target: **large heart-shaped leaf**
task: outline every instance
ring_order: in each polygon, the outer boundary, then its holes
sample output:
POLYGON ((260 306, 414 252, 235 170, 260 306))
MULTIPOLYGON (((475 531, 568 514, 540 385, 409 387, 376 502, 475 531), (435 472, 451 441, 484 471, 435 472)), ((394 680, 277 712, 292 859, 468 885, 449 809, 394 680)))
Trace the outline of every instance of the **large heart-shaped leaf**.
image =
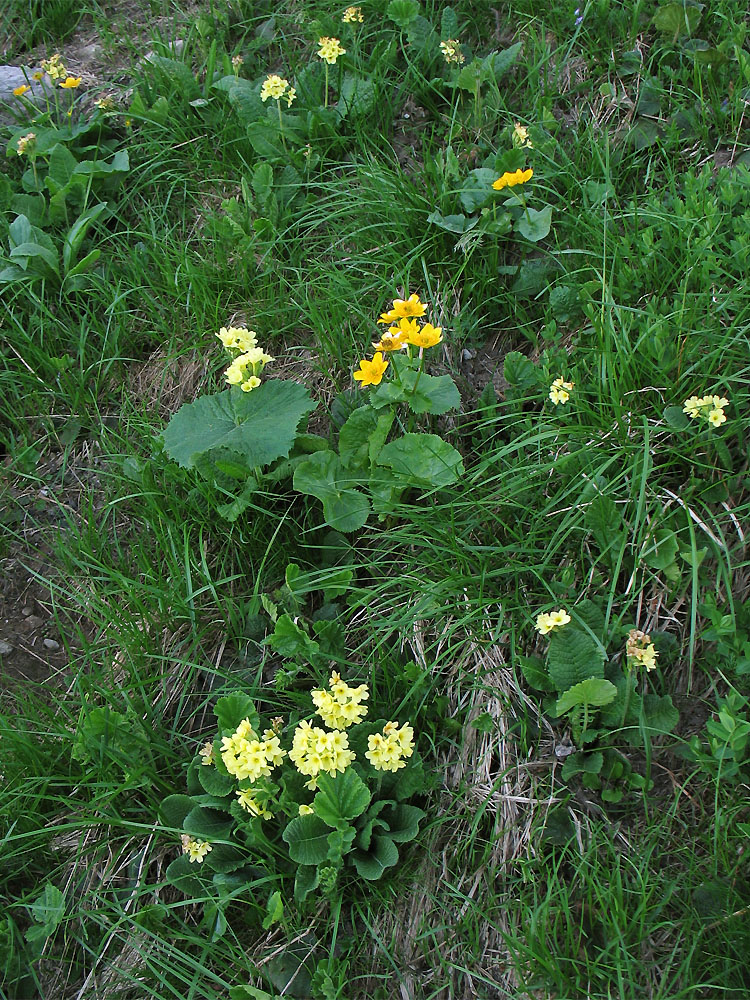
POLYGON ((365 811, 371 800, 371 794, 362 780, 353 769, 349 768, 335 777, 325 773, 321 774, 318 780, 318 789, 314 801, 315 814, 329 826, 339 827, 358 817, 365 811))
POLYGON ((437 488, 455 483, 464 470, 461 455, 457 450, 437 435, 409 433, 387 444, 382 450, 377 463, 392 469, 394 473, 408 478, 413 485, 437 488))

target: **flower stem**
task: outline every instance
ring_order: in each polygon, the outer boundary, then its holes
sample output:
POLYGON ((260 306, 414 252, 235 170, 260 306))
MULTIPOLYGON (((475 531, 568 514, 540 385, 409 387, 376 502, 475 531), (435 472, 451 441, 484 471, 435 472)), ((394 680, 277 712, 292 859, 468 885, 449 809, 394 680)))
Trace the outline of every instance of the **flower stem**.
POLYGON ((280 99, 277 99, 277 107, 279 120, 280 132, 283 147, 285 152, 288 152, 285 140, 284 130, 283 126, 283 122, 280 99))
POLYGON ((328 108, 328 92, 329 70, 328 64, 326 61, 325 66, 325 81, 324 104, 324 108, 328 108))

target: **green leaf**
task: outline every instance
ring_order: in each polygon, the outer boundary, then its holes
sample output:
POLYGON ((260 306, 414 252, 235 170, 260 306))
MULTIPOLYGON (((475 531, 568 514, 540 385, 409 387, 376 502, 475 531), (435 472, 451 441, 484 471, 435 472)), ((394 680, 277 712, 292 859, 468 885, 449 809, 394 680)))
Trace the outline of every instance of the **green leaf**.
POLYGON ((668 528, 658 528, 647 541, 641 554, 643 561, 652 568, 663 571, 674 563, 679 551, 679 542, 676 533, 668 528))
POLYGON ((291 859, 303 865, 317 865, 327 860, 329 847, 328 838, 330 831, 329 827, 316 816, 311 814, 307 814, 293 818, 283 832, 282 839, 288 844, 291 859))
POLYGON ((159 819, 163 826, 177 830, 182 830, 185 818, 195 805, 194 801, 190 796, 182 794, 173 794, 164 799, 159 808, 159 819))
POLYGON ((617 688, 608 680, 598 677, 589 677, 567 689, 557 702, 556 707, 556 714, 560 716, 571 709, 581 706, 589 706, 600 707, 611 703, 617 695, 617 688))
POLYGON ((513 66, 522 50, 522 43, 519 42, 499 52, 491 53, 485 57, 484 62, 485 66, 491 70, 497 80, 509 69, 513 66))
POLYGON ((268 930, 273 924, 283 920, 283 905, 280 891, 276 891, 270 895, 266 908, 266 915, 263 920, 262 925, 264 930, 268 930))
POLYGON ((204 871, 202 864, 195 862, 191 863, 187 854, 182 854, 170 863, 165 874, 167 882, 174 886, 186 895, 195 899, 206 898, 206 885, 210 874, 208 870, 204 871))
POLYGON ((457 14, 452 7, 448 6, 443 9, 441 17, 441 24, 440 33, 443 40, 454 39, 458 36, 459 31, 457 14))
POLYGON ((479 217, 469 218, 463 214, 456 214, 443 216, 439 211, 435 210, 427 216, 427 222, 436 225, 446 231, 460 235, 474 228, 479 223, 479 217))
POLYGON ((534 689, 538 691, 551 692, 555 690, 555 686, 548 673, 541 658, 533 656, 519 656, 517 659, 524 677, 528 684, 534 689))
POLYGON ((652 736, 669 734, 673 731, 679 720, 679 712, 673 703, 670 695, 658 696, 654 694, 646 694, 643 700, 643 712, 645 728, 652 736))
POLYGON ((221 773, 212 765, 204 765, 201 760, 197 767, 197 773, 200 783, 207 794, 220 798, 228 795, 236 789, 236 780, 230 775, 221 773))
POLYGON ((409 842, 415 839, 419 832, 419 824, 426 814, 423 810, 411 805, 400 803, 396 805, 388 807, 380 814, 382 819, 387 823, 388 829, 387 837, 395 842, 409 842))
POLYGON ((218 721, 219 730, 235 730, 244 719, 249 719, 252 728, 257 730, 260 720, 253 700, 247 695, 241 692, 235 692, 218 699, 214 709, 214 713, 218 721))
POLYGON ((370 502, 366 496, 350 484, 358 481, 345 471, 338 457, 332 451, 314 453, 310 458, 300 464, 295 471, 293 481, 294 488, 300 492, 315 496, 322 502, 324 518, 331 528, 338 531, 347 532, 357 530, 364 525, 371 511, 370 502))
POLYGON ((39 926, 30 928, 26 935, 27 941, 38 940, 49 937, 62 921, 65 913, 65 897, 61 890, 51 883, 47 883, 42 892, 30 906, 31 914, 39 926))
POLYGON ((220 810, 208 808, 201 806, 196 806, 186 815, 183 825, 185 832, 199 839, 209 841, 228 839, 231 835, 232 823, 227 814, 220 810))
POLYGON ((256 85, 247 80, 240 78, 233 78, 233 83, 227 90, 227 96, 229 101, 236 113, 241 125, 247 126, 266 118, 266 106, 262 101, 256 85))
POLYGON ((320 648, 318 643, 310 638, 292 619, 288 614, 283 614, 277 618, 274 631, 265 641, 276 652, 285 658, 294 659, 301 659, 311 663, 319 652, 320 648))
POLYGON ((430 488, 439 488, 455 483, 463 473, 464 469, 461 456, 455 448, 436 435, 409 433, 384 446, 378 459, 378 464, 392 469, 394 473, 403 476, 413 485, 430 488))
POLYGON ((519 351, 510 351, 505 356, 503 368, 503 373, 506 380, 512 387, 524 391, 537 387, 539 379, 533 362, 519 351))
POLYGON ((417 0, 391 0, 386 11, 388 17, 397 24, 400 28, 405 29, 419 14, 420 10, 420 6, 417 0))
POLYGON ((376 409, 404 401, 415 414, 427 413, 441 414, 460 407, 460 395, 454 380, 448 375, 434 377, 420 371, 414 360, 402 355, 394 355, 392 361, 397 378, 391 381, 381 383, 371 394, 370 403, 376 409))
POLYGON ((687 429, 690 425, 690 419, 683 411, 682 407, 678 406, 669 406, 665 408, 663 415, 668 426, 675 430, 681 431, 687 429))
POLYGON ((568 781, 572 777, 580 773, 596 775, 600 773, 604 762, 604 758, 601 752, 597 751, 592 753, 578 752, 570 755, 565 761, 561 771, 561 775, 564 781, 568 781))
POLYGON ((536 210, 528 207, 524 210, 524 214, 516 221, 515 230, 521 235, 532 242, 537 242, 545 238, 549 233, 551 227, 552 207, 548 206, 541 210, 536 210))
POLYGON ((359 874, 368 881, 373 881, 379 879, 387 868, 397 864, 399 856, 398 850, 391 838, 384 836, 374 836, 368 853, 358 849, 352 853, 353 862, 359 874))
POLYGON ((52 148, 49 159, 48 175, 46 183, 52 194, 65 187, 72 178, 78 163, 76 159, 66 146, 58 144, 52 148))
POLYGON ((294 888, 294 897, 295 901, 300 902, 304 900, 310 892, 318 886, 320 877, 318 867, 311 865, 300 865, 297 870, 294 888))
POLYGON ((340 863, 344 855, 350 852, 357 830, 352 826, 344 824, 341 828, 333 830, 329 833, 328 840, 329 849, 328 850, 327 860, 336 866, 340 863))
POLYGON ((200 89, 190 69, 186 63, 167 57, 159 55, 150 55, 145 63, 145 67, 152 66, 158 74, 172 83, 176 91, 182 94, 187 102, 200 96, 200 89))
POLYGON ((59 277, 59 264, 58 255, 56 249, 47 247, 34 242, 35 243, 24 243, 17 246, 11 250, 9 255, 12 260, 26 260, 27 264, 37 259, 44 262, 52 273, 59 277))
POLYGON ((340 96, 336 106, 343 118, 349 114, 352 118, 368 114, 374 107, 377 101, 377 93, 374 85, 370 77, 365 77, 345 72, 341 87, 340 96))
POLYGON ((272 379, 264 382, 255 390, 245 393, 235 387, 215 395, 204 396, 191 403, 184 404, 172 418, 163 433, 164 447, 170 458, 185 468, 193 467, 198 457, 215 448, 225 448, 241 455, 250 467, 267 465, 280 457, 287 457, 294 443, 297 427, 301 419, 317 407, 305 387, 293 381, 272 379))
MULTIPOLYGON (((366 405, 353 411, 341 428, 339 435, 339 452, 342 465, 346 468, 352 470, 364 470, 369 469, 370 461, 369 457, 370 439, 375 434, 380 417, 388 414, 378 414, 372 406, 366 405)), ((390 422, 394 421, 391 413, 390 422)))
POLYGON ((316 815, 330 827, 341 827, 362 814, 367 808, 371 799, 371 793, 358 775, 351 767, 335 776, 322 772, 318 780, 318 789, 313 804, 316 815))
POLYGON ((107 211, 106 203, 100 203, 91 207, 79 216, 68 232, 64 240, 62 257, 64 270, 67 272, 75 261, 76 256, 90 226, 103 212, 107 211))
POLYGON ((595 639, 571 623, 551 633, 547 661, 547 666, 551 678, 560 693, 565 692, 578 683, 591 677, 602 678, 604 674, 605 651, 595 639))
POLYGON ((689 36, 696 30, 700 22, 704 5, 699 3, 691 4, 675 3, 660 6, 653 18, 653 22, 656 29, 669 36, 675 41, 682 36, 689 36))
POLYGON ((498 179, 495 169, 483 168, 478 168, 470 171, 462 188, 459 192, 459 198, 464 209, 468 214, 477 212, 494 198, 493 182, 498 179))

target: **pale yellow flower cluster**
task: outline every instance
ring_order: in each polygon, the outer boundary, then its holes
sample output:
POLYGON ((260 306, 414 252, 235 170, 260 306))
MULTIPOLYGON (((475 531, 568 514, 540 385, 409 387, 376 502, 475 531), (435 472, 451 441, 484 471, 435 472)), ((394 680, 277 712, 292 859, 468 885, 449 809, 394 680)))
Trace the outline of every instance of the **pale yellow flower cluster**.
POLYGON ((723 409, 730 404, 726 398, 715 395, 708 395, 702 397, 692 396, 684 402, 683 410, 692 420, 702 416, 713 427, 720 427, 727 419, 723 409))
POLYGON ((212 741, 207 741, 199 752, 199 755, 202 759, 201 764, 205 766, 213 765, 215 761, 213 745, 212 741))
POLYGON ((236 76, 240 68, 244 63, 244 58, 238 54, 232 57, 231 63, 236 76))
POLYGON ((330 677, 330 690, 313 690, 310 695, 317 710, 317 714, 330 729, 342 730, 361 721, 367 713, 367 707, 360 703, 369 697, 367 684, 361 684, 355 688, 349 686, 335 670, 330 677))
POLYGON ((512 145, 516 148, 533 148, 533 144, 529 136, 527 128, 518 122, 515 122, 512 135, 512 145))
POLYGON ((349 6, 344 12, 342 19, 342 23, 364 23, 364 18, 361 7, 357 6, 349 6))
POLYGON ((237 790, 235 794, 241 807, 253 816, 257 816, 266 819, 271 819, 274 813, 256 799, 257 791, 251 788, 237 790))
POLYGON ((111 95, 105 95, 94 102, 96 107, 103 112, 107 112, 114 111, 116 106, 114 99, 111 95))
POLYGON ((340 44, 340 40, 332 37, 321 37, 318 42, 319 46, 317 54, 320 58, 330 65, 335 64, 339 56, 343 55, 346 51, 340 44))
POLYGON ((296 96, 296 92, 295 88, 290 86, 289 81, 275 74, 268 75, 261 88, 260 97, 263 102, 267 101, 269 97, 280 101, 284 97, 287 101, 287 106, 290 107, 296 96))
POLYGON ((456 39, 449 39, 440 42, 439 46, 446 63, 451 64, 456 64, 461 65, 466 61, 460 47, 460 41, 456 39))
POLYGON ((243 719, 232 736, 222 738, 221 758, 228 772, 239 780, 255 781, 261 777, 270 777, 273 768, 280 764, 286 752, 281 748, 279 739, 272 730, 265 730, 261 740, 254 731, 248 719, 243 719))
POLYGON ((257 346, 257 336, 255 332, 244 328, 222 328, 217 335, 226 349, 232 354, 239 352, 225 371, 225 381, 231 385, 239 385, 243 392, 250 392, 261 384, 260 375, 267 364, 275 359, 257 346))
POLYGON ((25 135, 20 137, 17 141, 17 154, 20 156, 24 154, 30 155, 33 151, 37 137, 35 132, 30 132, 25 135))
POLYGON ((628 634, 626 645, 626 655, 629 665, 641 664, 648 671, 655 669, 658 655, 649 635, 637 629, 632 629, 628 634))
POLYGON ((557 628, 562 627, 571 621, 571 617, 566 610, 562 609, 548 613, 541 613, 537 615, 535 626, 537 630, 541 635, 545 635, 557 628))
POLYGON ((368 738, 368 750, 364 755, 376 769, 386 771, 396 771, 406 766, 404 758, 410 757, 413 752, 414 744, 412 727, 406 724, 399 728, 398 722, 388 721, 385 726, 382 733, 371 734, 368 738))
POLYGON ((181 838, 183 853, 188 854, 190 863, 202 863, 208 853, 212 851, 212 846, 209 842, 199 841, 184 833, 181 838))
POLYGON ((308 721, 301 721, 295 730, 292 749, 289 753, 289 757, 294 763, 299 771, 311 779, 305 786, 311 789, 316 789, 319 774, 324 771, 334 776, 338 772, 343 772, 355 758, 354 752, 349 749, 347 733, 336 730, 328 732, 319 727, 312 727, 308 721))
POLYGON ((554 405, 563 404, 567 403, 570 398, 570 394, 574 387, 574 383, 565 381, 562 377, 555 379, 550 387, 549 397, 554 405))
POLYGON ((55 83, 59 80, 64 80, 68 75, 67 70, 63 62, 60 54, 56 53, 50 59, 41 61, 41 67, 55 83))

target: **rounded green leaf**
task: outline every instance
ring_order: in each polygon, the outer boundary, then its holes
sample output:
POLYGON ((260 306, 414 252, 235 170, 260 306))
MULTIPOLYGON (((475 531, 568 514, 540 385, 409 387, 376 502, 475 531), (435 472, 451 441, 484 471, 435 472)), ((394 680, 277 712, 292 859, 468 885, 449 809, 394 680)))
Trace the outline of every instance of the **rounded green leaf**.
POLYGON ((378 459, 378 464, 392 469, 394 473, 404 476, 413 485, 439 488, 455 483, 464 470, 462 459, 458 451, 437 435, 409 433, 387 444, 382 450, 378 459))
POLYGON ((612 703, 617 695, 617 689, 614 684, 603 678, 590 677, 567 689, 557 702, 556 711, 558 716, 573 708, 585 705, 599 707, 612 703))
POLYGON ((538 211, 527 207, 516 223, 516 230, 524 237, 532 242, 537 242, 545 238, 549 233, 551 227, 552 207, 548 206, 538 211))
POLYGON ((329 848, 328 837, 330 830, 316 815, 308 814, 293 818, 283 832, 282 839, 287 843, 291 859, 303 865, 318 865, 327 859, 329 848))
POLYGON ((334 776, 326 773, 321 774, 318 780, 318 788, 313 805, 316 815, 331 827, 339 827, 361 815, 367 808, 371 799, 371 793, 356 772, 350 768, 334 776))

